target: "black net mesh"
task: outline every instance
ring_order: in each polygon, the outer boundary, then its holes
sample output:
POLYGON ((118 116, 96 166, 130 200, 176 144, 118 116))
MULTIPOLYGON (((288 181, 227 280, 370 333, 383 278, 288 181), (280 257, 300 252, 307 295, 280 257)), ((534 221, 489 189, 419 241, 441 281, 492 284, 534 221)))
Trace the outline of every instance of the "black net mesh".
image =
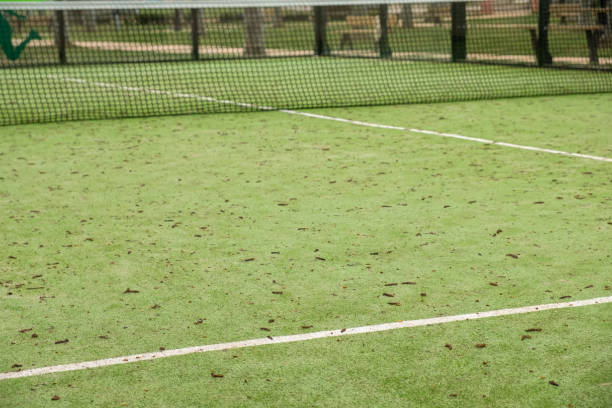
POLYGON ((84 8, 83 2, 61 2, 62 9, 51 3, 0 3, 0 124, 172 114, 412 103, 612 91, 612 10, 606 0, 539 0, 490 0, 470 2, 424 3, 413 2, 351 5, 313 0, 268 7, 240 6, 212 7, 210 2, 139 4, 99 2, 84 8))

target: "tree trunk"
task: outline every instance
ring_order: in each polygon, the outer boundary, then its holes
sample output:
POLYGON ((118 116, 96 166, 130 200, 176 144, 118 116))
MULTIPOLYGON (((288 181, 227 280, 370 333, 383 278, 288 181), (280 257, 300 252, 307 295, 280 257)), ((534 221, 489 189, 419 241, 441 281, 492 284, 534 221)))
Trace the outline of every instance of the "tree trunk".
POLYGON ((182 11, 179 9, 175 9, 174 12, 174 17, 173 21, 174 25, 174 31, 181 31, 182 19, 182 11))
POLYGON ((413 28, 414 26, 413 15, 412 11, 411 4, 404 4, 402 7, 401 15, 402 23, 402 27, 405 28, 413 28))
POLYGON ((264 13, 263 8, 246 8, 244 14, 244 33, 245 37, 244 40, 244 56, 253 57, 265 56, 265 42, 264 19, 264 13))
POLYGON ((274 14, 273 25, 274 28, 282 28, 284 25, 283 17, 282 8, 278 7, 276 7, 272 10, 274 10, 274 14))

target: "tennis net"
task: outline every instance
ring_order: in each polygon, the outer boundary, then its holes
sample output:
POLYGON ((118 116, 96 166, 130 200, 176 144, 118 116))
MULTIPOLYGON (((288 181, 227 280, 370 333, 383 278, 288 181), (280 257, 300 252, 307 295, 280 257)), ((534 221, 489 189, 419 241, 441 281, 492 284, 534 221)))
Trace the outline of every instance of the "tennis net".
POLYGON ((392 2, 360 0, 342 1, 319 0, 143 1, 86 1, 0 2, 0 125, 53 121, 178 114, 415 103, 612 91, 612 10, 607 0, 585 3, 554 0, 494 0, 472 1, 398 0, 392 2))

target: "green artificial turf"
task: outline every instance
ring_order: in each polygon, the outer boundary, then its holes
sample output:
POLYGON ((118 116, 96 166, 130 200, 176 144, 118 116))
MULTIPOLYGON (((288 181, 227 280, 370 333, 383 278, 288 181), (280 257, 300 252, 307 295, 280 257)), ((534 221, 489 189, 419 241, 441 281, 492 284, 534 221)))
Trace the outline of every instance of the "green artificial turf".
MULTIPOLYGON (((205 344, 589 298, 610 295, 610 175, 608 163, 478 144, 401 131, 374 129, 271 112, 0 127, 1 221, 0 264, 0 372, 205 344), (416 284, 384 286, 409 280, 416 284)), ((605 339, 610 336, 609 305, 504 318, 343 339, 261 348, 236 352, 247 360, 230 360, 226 352, 83 372, 0 382, 1 404, 46 405, 54 394, 64 397, 57 402, 79 407, 91 400, 101 406, 229 405, 330 406, 415 404, 420 406, 471 405, 513 406, 519 400, 530 406, 605 406, 610 397, 610 354, 605 339), (533 324, 545 330, 521 342, 520 337, 533 324), (498 375, 485 376, 482 361, 494 361, 498 375), (448 360, 444 343, 453 343, 456 359, 448 360), (222 381, 211 382, 210 371, 228 374, 222 381), (485 351, 472 348, 475 343, 488 343, 485 351), (148 401, 143 389, 156 391, 148 401), (254 387, 236 394, 237 386, 254 387)), ((554 148, 582 147, 584 153, 610 157, 608 126, 610 95, 594 95, 398 107, 327 110, 324 114, 554 148)))

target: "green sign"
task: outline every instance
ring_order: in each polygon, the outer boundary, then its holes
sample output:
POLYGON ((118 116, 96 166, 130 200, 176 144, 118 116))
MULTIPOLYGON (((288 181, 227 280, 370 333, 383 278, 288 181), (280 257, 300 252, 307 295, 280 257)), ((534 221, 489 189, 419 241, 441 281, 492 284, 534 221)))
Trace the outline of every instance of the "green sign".
POLYGON ((9 60, 14 61, 18 59, 30 41, 41 38, 37 31, 31 30, 27 38, 14 47, 13 42, 13 30, 6 16, 11 16, 24 21, 27 17, 10 10, 0 10, 0 48, 9 60))

